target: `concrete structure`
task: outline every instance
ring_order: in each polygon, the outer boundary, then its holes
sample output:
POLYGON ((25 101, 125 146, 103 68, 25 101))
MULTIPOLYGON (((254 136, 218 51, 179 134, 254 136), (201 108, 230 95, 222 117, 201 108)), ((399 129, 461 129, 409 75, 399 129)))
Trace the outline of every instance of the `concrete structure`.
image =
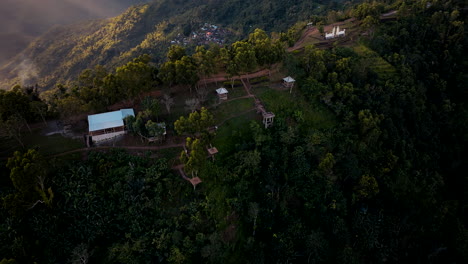
POLYGON ((117 111, 102 113, 88 116, 89 134, 92 138, 92 142, 98 142, 111 139, 120 135, 125 134, 125 129, 124 118, 128 116, 135 116, 133 109, 122 109, 117 111))
POLYGON ((344 37, 346 29, 344 29, 340 31, 340 27, 338 26, 334 26, 332 32, 330 33, 325 33, 325 39, 331 39, 337 37, 344 37))
POLYGON ((344 37, 345 35, 346 28, 345 30, 344 28, 341 32, 339 27, 338 25, 336 32, 336 37, 344 37))
POLYGON ((216 90, 216 91, 220 100, 227 100, 228 98, 228 93, 227 89, 223 88, 219 88, 217 89, 216 90))
POLYGON ((265 128, 267 128, 273 125, 273 121, 275 116, 272 112, 264 112, 262 113, 263 119, 263 123, 265 126, 265 128))
POLYGON ((263 118, 263 123, 265 126, 265 128, 267 128, 273 125, 274 117, 275 117, 274 113, 270 112, 267 112, 263 105, 260 101, 259 99, 255 98, 255 104, 257 111, 255 112, 260 113, 261 113, 263 118))
POLYGON ((336 27, 333 27, 333 29, 331 33, 325 33, 325 39, 331 39, 335 37, 336 27))

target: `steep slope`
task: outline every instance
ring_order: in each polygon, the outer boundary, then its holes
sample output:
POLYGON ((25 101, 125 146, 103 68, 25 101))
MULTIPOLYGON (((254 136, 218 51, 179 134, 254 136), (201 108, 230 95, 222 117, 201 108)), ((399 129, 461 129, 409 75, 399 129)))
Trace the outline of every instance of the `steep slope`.
MULTIPOLYGON (((83 69, 92 67, 99 64, 110 67, 121 64, 142 53, 150 53, 156 61, 160 61, 172 40, 180 34, 188 33, 206 23, 229 28, 232 33, 227 41, 246 36, 249 32, 258 27, 270 31, 283 31, 296 22, 322 12, 326 9, 324 5, 303 0, 263 0, 259 1, 229 0, 225 1, 217 0, 204 1, 200 0, 185 1, 181 0, 157 0, 148 4, 132 7, 119 16, 107 20, 88 22, 70 26, 56 27, 35 41, 23 52, 11 60, 0 69, 0 88, 7 89, 18 83, 25 85, 37 83, 46 89, 50 88, 58 82, 66 82, 75 78, 83 69)), ((322 1, 330 4, 335 1, 322 1)))

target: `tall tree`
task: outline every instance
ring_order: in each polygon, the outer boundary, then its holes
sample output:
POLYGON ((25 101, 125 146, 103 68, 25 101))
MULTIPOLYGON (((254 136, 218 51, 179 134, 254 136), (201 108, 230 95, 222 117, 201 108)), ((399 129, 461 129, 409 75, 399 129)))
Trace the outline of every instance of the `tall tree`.
POLYGON ((207 50, 202 46, 197 46, 196 51, 196 52, 193 56, 194 59, 197 65, 198 73, 200 77, 204 80, 205 87, 205 89, 207 85, 206 80, 207 77, 215 72, 215 58, 213 53, 211 50, 207 50))
POLYGON ((170 46, 168 51, 167 53, 167 57, 170 62, 175 62, 182 59, 185 55, 186 57, 186 49, 178 45, 174 45, 170 46))
POLYGON ((183 150, 180 156, 181 161, 183 162, 185 166, 184 169, 186 173, 192 174, 192 176, 197 176, 199 171, 200 171, 206 162, 207 158, 206 150, 204 149, 203 144, 200 139, 193 139, 189 137, 186 139, 186 143, 187 153, 183 150))
POLYGON ((172 98, 168 93, 164 94, 160 101, 161 101, 162 105, 163 103, 166 109, 168 114, 170 114, 171 107, 175 104, 174 102, 174 98, 172 98))
POLYGON ((9 207, 10 211, 15 213, 34 208, 39 203, 43 203, 51 207, 54 195, 51 188, 46 188, 46 179, 48 174, 47 169, 47 162, 35 149, 30 149, 23 153, 18 151, 14 152, 14 156, 8 159, 7 166, 10 170, 10 178, 17 192, 9 195, 3 199, 5 199, 5 204, 9 207))
POLYGON ((234 51, 234 56, 233 60, 235 64, 239 67, 240 71, 245 72, 250 72, 254 70, 257 66, 258 64, 256 56, 254 47, 249 43, 244 41, 239 41, 232 44, 232 47, 234 51))

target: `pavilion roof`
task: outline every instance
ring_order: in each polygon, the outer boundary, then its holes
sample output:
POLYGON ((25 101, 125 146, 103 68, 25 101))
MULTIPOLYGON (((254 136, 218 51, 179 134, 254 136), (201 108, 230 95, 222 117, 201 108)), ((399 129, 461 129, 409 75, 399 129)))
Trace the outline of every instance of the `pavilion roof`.
POLYGON ((222 87, 222 88, 215 89, 217 90, 215 91, 219 94, 228 94, 228 93, 227 89, 222 87))

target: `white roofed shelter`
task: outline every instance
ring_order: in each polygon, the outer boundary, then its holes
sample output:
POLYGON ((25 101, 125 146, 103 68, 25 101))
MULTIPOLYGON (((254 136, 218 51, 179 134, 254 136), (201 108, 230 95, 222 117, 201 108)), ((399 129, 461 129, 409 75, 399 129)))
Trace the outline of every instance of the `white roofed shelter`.
POLYGON ((292 89, 294 85, 295 81, 295 79, 294 79, 290 76, 283 78, 283 86, 289 88, 290 88, 290 94, 292 91, 292 89))
POLYGON ((133 109, 122 109, 117 111, 102 113, 88 116, 89 134, 92 138, 92 142, 97 142, 110 139, 125 133, 125 129, 124 118, 128 116, 135 116, 133 109))
POLYGON ((220 88, 216 89, 216 91, 220 100, 227 100, 228 98, 228 92, 226 88, 220 88))

